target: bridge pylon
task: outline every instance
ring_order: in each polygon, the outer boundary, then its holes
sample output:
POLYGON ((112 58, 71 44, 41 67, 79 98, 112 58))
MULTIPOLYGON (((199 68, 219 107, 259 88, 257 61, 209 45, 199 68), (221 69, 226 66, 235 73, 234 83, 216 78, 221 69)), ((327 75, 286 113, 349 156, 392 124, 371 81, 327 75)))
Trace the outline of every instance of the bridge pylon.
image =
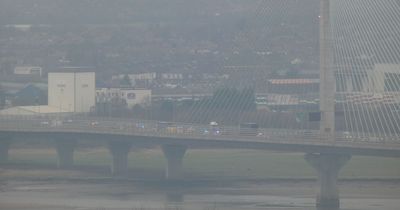
POLYGON ((178 180, 183 178, 183 170, 182 163, 184 155, 187 149, 187 147, 182 145, 162 145, 162 150, 167 161, 165 178, 168 180, 178 180))
POLYGON ((335 83, 336 82, 333 69, 332 46, 331 32, 330 15, 330 0, 320 0, 320 38, 319 42, 320 48, 320 98, 320 107, 321 117, 320 130, 322 135, 330 140, 334 140, 335 126, 335 94, 336 90, 335 83))
POLYGON ((74 162, 74 157, 73 159, 75 147, 77 146, 77 142, 76 139, 71 139, 61 138, 55 140, 55 144, 57 153, 58 160, 57 158, 57 167, 61 169, 71 168, 73 166, 74 162))
POLYGON ((337 183, 338 175, 340 170, 350 159, 352 155, 338 154, 305 154, 305 160, 317 171, 318 175, 319 193, 318 191, 316 202, 316 206, 320 207, 339 208, 340 204, 339 197, 339 193, 337 183))
POLYGON ((9 152, 9 148, 11 143, 11 137, 9 136, 1 136, 0 139, 0 163, 4 163, 8 161, 9 152))
POLYGON ((127 141, 114 141, 110 140, 108 143, 108 148, 112 158, 111 172, 113 176, 118 176, 122 175, 126 173, 128 168, 128 154, 129 154, 132 143, 127 141))

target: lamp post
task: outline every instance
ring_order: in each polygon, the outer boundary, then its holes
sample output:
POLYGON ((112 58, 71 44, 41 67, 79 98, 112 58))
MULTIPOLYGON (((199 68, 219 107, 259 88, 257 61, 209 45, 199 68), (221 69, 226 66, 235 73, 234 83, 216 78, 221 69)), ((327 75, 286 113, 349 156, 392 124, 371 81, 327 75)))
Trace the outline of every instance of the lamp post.
POLYGON ((60 119, 61 116, 62 104, 63 90, 65 89, 61 88, 60 91, 59 107, 59 114, 58 118, 60 119))

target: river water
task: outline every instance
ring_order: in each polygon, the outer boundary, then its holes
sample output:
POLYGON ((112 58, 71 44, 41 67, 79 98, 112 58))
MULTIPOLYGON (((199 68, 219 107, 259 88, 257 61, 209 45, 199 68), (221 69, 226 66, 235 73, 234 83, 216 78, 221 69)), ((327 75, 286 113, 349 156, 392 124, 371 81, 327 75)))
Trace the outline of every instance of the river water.
MULTIPOLYGON (((315 210, 315 194, 316 186, 314 181, 241 181, 237 182, 231 181, 197 181, 173 183, 150 181, 101 181, 97 180, 83 181, 15 181, 0 181, 0 209, 23 210, 49 209, 56 210, 127 210, 138 209, 143 210, 150 209, 159 210, 163 209, 214 210, 257 210, 261 209, 268 210, 315 210)), ((341 199, 341 210, 400 210, 400 182, 390 181, 345 181, 340 183, 341 199)))

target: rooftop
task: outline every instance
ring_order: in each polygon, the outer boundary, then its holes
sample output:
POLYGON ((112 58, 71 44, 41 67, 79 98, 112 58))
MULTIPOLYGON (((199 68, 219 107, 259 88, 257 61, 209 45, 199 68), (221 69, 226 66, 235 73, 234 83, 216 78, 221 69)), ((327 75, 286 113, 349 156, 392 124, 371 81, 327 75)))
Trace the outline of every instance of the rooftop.
POLYGON ((28 115, 47 114, 68 113, 69 113, 69 111, 62 109, 58 107, 49 106, 45 105, 41 105, 43 106, 17 106, 1 110, 0 111, 0 115, 28 115))
POLYGON ((271 84, 297 84, 301 85, 306 84, 319 84, 319 79, 272 79, 267 81, 271 84))

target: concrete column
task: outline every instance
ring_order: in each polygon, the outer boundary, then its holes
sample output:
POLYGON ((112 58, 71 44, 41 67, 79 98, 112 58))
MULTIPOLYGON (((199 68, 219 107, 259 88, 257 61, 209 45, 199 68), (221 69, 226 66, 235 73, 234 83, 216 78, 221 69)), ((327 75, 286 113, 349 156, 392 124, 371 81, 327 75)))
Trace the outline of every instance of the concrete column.
POLYGON ((335 91, 336 93, 335 84, 336 83, 333 65, 332 48, 331 30, 330 19, 330 0, 320 0, 320 66, 320 104, 321 118, 320 127, 321 133, 331 141, 334 139, 335 127, 335 120, 334 116, 335 110, 335 91))
POLYGON ((349 161, 351 157, 350 155, 328 154, 305 154, 305 160, 318 172, 318 183, 320 187, 318 194, 317 193, 316 206, 318 207, 339 208, 340 204, 339 199, 339 193, 337 184, 338 174, 341 168, 349 161))
POLYGON ((166 170, 166 179, 171 180, 178 180, 182 178, 183 178, 182 161, 187 148, 186 146, 178 145, 162 145, 162 150, 167 161, 166 170))
POLYGON ((62 169, 70 168, 73 166, 74 160, 73 158, 74 150, 77 144, 77 141, 73 139, 59 139, 55 141, 56 145, 56 149, 58 157, 57 166, 62 169))
POLYGON ((166 195, 166 201, 169 203, 173 203, 171 204, 178 203, 182 203, 184 201, 184 197, 183 193, 178 191, 179 192, 174 191, 172 192, 167 192, 166 195))
POLYGON ((131 142, 121 141, 109 141, 108 147, 113 160, 112 161, 111 169, 112 175, 117 176, 122 175, 127 172, 128 166, 128 155, 130 151, 131 146, 131 142))
POLYGON ((8 153, 11 142, 11 139, 9 138, 0 138, 0 163, 4 163, 8 161, 8 153))

